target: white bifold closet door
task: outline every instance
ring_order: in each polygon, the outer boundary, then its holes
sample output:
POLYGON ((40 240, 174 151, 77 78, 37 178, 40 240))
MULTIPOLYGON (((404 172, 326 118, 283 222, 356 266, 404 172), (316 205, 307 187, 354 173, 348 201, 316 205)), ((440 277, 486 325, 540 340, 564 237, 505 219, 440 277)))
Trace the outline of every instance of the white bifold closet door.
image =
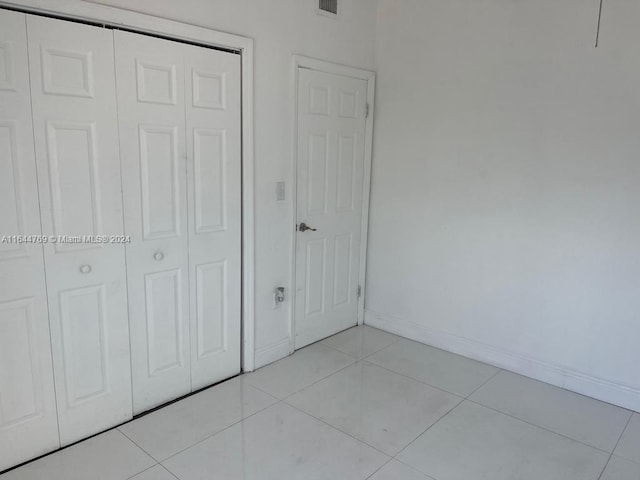
POLYGON ((0 244, 0 471, 19 463, 59 447, 43 260, 43 250, 41 243, 15 243, 10 236, 40 235, 40 215, 32 130, 27 47, 26 15, 0 9, 0 236, 4 237, 0 244))
MULTIPOLYGON (((123 234, 122 206, 112 31, 105 29, 29 15, 27 20, 33 116, 42 226, 44 235, 90 236, 123 234)), ((120 243, 71 242, 46 243, 44 249, 60 438, 64 445, 125 421, 132 417, 129 342, 124 244, 120 243)))
POLYGON ((115 31, 116 67, 126 232, 133 240, 127 247, 130 331, 131 335, 134 413, 138 413, 240 372, 241 224, 240 55, 125 32, 115 31))

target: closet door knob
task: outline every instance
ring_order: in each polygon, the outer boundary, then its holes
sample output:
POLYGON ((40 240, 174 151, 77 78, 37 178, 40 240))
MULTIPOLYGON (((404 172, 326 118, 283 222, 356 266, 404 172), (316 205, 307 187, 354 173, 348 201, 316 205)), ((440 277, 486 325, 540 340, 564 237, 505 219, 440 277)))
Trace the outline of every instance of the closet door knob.
POLYGON ((92 270, 91 266, 87 264, 80 266, 79 271, 83 274, 87 274, 91 272, 92 270))
POLYGON ((164 259, 164 253, 160 251, 158 251, 154 253, 153 257, 156 261, 160 261, 164 259))

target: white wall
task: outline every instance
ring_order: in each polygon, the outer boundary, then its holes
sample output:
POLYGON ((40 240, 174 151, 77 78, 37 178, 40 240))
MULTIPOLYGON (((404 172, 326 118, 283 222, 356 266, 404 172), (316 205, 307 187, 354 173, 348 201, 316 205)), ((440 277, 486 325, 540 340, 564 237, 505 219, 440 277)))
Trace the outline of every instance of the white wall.
POLYGON ((256 199, 256 359, 258 366, 288 354, 290 310, 289 301, 277 309, 273 308, 273 288, 283 286, 291 293, 291 235, 294 224, 291 193, 293 182, 293 119, 292 53, 300 54, 357 67, 371 69, 374 61, 374 39, 376 15, 376 3, 370 0, 342 0, 339 19, 328 18, 315 13, 316 0, 97 0, 93 2, 136 11, 253 38, 255 42, 255 155, 256 199), (287 201, 276 202, 276 185, 277 181, 286 181, 287 201))
POLYGON ((366 322, 640 411, 640 117, 640 4, 635 0, 605 0, 599 48, 594 48, 599 0, 378 0, 376 41, 377 97, 366 310, 366 322))

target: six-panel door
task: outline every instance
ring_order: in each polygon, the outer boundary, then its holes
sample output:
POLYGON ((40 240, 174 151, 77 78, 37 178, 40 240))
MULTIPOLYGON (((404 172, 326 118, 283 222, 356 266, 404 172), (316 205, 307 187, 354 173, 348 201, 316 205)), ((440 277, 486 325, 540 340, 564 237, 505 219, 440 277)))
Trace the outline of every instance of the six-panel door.
POLYGON ((112 32, 101 28, 36 16, 27 16, 36 157, 37 161, 43 233, 57 240, 46 244, 44 250, 61 444, 65 445, 132 418, 129 342, 124 244, 114 239, 114 243, 93 243, 100 236, 122 236, 123 232, 116 102, 112 32))
POLYGON ((297 196, 297 226, 304 222, 311 229, 297 232, 296 251, 295 348, 299 348, 357 324, 358 286, 362 209, 367 81, 306 69, 299 69, 298 81, 297 196))
POLYGON ((0 267, 0 471, 18 463, 57 448, 59 444, 54 392, 42 244, 35 241, 41 232, 35 159, 34 155, 27 55, 26 15, 19 13, 0 10, 0 267), (33 242, 24 242, 22 236, 34 235, 33 242))

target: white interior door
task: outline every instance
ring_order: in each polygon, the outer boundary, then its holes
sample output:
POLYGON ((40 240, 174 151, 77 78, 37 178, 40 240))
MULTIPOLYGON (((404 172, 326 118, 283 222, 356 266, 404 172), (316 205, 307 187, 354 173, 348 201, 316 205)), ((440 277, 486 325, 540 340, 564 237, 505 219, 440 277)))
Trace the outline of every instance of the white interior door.
POLYGON ((125 229, 132 241, 127 246, 129 309, 132 355, 133 397, 134 412, 139 413, 190 392, 191 388, 189 342, 188 244, 183 46, 179 43, 131 33, 115 31, 116 68, 125 214, 125 229))
POLYGON ((189 222, 189 285, 191 348, 191 369, 192 389, 195 390, 240 373, 241 321, 241 140, 240 55, 188 45, 182 45, 185 62, 186 110, 189 222))
POLYGON ((363 193, 367 84, 365 80, 300 68, 298 73, 297 152, 297 208, 295 334, 295 348, 299 348, 357 324, 363 193))
POLYGON ((0 360, 0 471, 19 463, 59 447, 47 305, 44 275, 42 245, 38 243, 18 243, 17 236, 37 235, 41 233, 35 158, 33 143, 27 48, 26 15, 0 9, 0 237, 0 360))
POLYGON ((27 16, 27 23, 35 141, 43 234, 67 236, 70 242, 47 243, 44 247, 60 437, 64 445, 130 419, 132 415, 129 345, 124 247, 122 243, 92 243, 100 236, 122 236, 123 230, 112 31, 100 28, 36 16, 27 16), (93 236, 90 241, 76 242, 76 237, 86 236, 93 236))

